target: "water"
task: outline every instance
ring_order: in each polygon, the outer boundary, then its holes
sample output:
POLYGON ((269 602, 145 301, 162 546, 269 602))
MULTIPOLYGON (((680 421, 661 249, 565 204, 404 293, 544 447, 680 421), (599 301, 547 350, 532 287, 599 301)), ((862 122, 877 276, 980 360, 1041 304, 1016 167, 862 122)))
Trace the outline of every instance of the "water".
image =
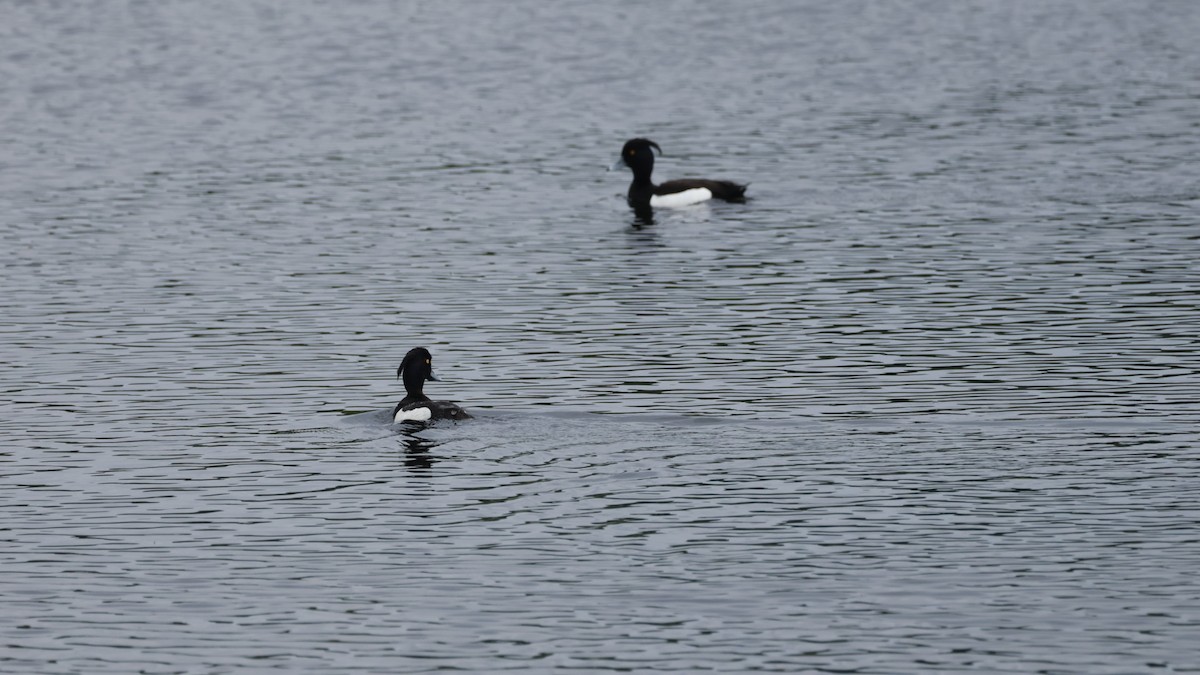
POLYGON ((17 673, 490 672, 1185 672, 1197 669, 1200 371, 1196 162, 1200 4, 1093 1, 1040 3, 555 3, 10 3, 0 26, 1 373, 8 405, 0 424, 0 670, 17 673), (749 181, 751 201, 635 216, 622 201, 629 174, 604 173, 625 139, 642 134, 663 145, 658 180, 693 175, 749 181), (477 420, 410 430, 387 425, 399 358, 418 344, 431 348, 440 378, 428 392, 464 403, 477 420))

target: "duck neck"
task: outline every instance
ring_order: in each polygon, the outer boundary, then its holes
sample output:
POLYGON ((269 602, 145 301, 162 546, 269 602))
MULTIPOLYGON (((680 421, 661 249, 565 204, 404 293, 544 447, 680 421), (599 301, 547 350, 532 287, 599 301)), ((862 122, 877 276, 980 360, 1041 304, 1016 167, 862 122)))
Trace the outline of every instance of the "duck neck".
POLYGON ((410 404, 428 401, 431 400, 421 392, 419 391, 415 393, 409 391, 403 400, 398 403, 398 408, 402 408, 410 404))
POLYGON ((424 373, 407 370, 403 373, 403 378, 406 394, 404 401, 409 403, 430 400, 423 394, 423 386, 425 378, 424 373))
POLYGON ((651 180, 653 165, 648 166, 643 166, 633 169, 633 178, 632 185, 640 187, 648 187, 653 188, 653 184, 651 180))

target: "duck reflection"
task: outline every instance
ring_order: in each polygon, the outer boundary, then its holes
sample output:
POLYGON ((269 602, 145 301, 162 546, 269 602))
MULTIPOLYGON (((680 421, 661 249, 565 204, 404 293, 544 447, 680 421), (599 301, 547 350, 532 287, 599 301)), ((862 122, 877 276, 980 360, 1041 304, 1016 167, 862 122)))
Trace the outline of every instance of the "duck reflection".
POLYGON ((653 208, 648 205, 632 205, 634 212, 634 219, 631 224, 634 229, 642 229, 651 226, 655 224, 653 208))
POLYGON ((430 469, 435 462, 430 451, 442 443, 416 436, 414 432, 420 429, 417 425, 413 425, 414 429, 402 429, 398 437, 403 445, 404 453, 404 464, 411 469, 430 469))

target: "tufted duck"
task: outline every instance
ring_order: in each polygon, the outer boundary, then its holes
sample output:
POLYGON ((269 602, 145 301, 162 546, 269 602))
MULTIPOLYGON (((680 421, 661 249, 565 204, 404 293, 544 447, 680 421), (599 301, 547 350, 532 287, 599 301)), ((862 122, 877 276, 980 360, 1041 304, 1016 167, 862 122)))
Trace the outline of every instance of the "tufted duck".
POLYGON ((690 205, 715 198, 732 202, 743 202, 746 185, 721 180, 691 179, 672 180, 656 186, 651 180, 654 162, 654 154, 651 148, 656 149, 661 154, 662 150, 655 142, 642 138, 635 138, 626 142, 617 161, 610 169, 616 169, 624 166, 632 170, 634 176, 628 192, 628 201, 633 208, 656 207, 674 207, 690 205))
POLYGON ((410 350, 403 359, 397 371, 397 379, 403 378, 406 396, 398 403, 393 411, 393 422, 414 421, 420 422, 439 419, 464 420, 472 417, 456 403, 445 401, 433 401, 423 394, 424 380, 439 381, 432 373, 431 354, 427 349, 419 347, 410 350))

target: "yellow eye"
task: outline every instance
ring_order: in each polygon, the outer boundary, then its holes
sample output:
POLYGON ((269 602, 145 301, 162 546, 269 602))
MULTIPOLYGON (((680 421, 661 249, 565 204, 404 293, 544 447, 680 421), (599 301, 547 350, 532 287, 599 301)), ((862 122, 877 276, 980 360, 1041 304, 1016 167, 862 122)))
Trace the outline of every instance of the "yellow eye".
POLYGON ((628 154, 631 156, 635 155, 636 154, 636 150, 631 149, 628 154))
POLYGON ((431 361, 432 360, 428 359, 424 362, 428 365, 431 365, 431 361))

